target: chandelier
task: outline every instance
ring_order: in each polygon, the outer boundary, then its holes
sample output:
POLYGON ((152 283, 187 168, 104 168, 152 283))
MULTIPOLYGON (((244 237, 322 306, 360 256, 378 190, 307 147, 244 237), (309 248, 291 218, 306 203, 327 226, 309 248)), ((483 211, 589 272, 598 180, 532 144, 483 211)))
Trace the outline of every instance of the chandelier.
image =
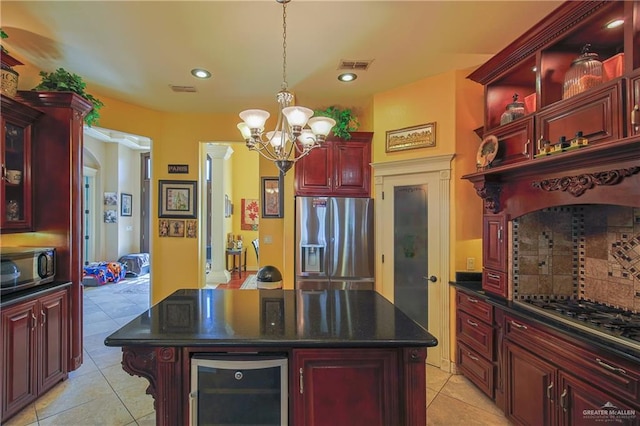
POLYGON ((294 95, 288 91, 286 75, 286 28, 286 5, 291 0, 275 0, 283 5, 283 59, 282 74, 283 78, 281 89, 276 96, 279 107, 275 130, 264 133, 264 128, 266 121, 270 116, 269 112, 257 109, 243 110, 239 115, 242 120, 237 126, 246 142, 247 148, 252 151, 256 151, 269 160, 275 163, 279 170, 284 174, 292 167, 294 163, 322 144, 333 127, 337 123, 333 119, 326 117, 312 117, 313 110, 300 106, 292 106, 294 95))

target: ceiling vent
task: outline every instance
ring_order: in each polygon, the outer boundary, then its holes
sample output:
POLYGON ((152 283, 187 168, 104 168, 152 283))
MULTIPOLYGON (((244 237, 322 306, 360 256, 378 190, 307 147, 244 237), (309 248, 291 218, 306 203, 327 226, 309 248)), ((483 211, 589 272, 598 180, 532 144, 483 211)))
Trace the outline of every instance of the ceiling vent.
POLYGON ((366 71, 374 60, 341 60, 338 67, 339 70, 357 70, 366 71))
POLYGON ((186 93, 193 93, 197 92, 196 88, 193 86, 184 86, 174 85, 170 85, 171 90, 175 92, 186 93))

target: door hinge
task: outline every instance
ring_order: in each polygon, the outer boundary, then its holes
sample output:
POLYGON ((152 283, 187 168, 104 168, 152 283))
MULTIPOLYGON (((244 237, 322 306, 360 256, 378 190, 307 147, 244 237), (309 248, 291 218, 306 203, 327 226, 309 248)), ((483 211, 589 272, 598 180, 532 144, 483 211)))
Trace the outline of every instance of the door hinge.
POLYGON ((384 254, 382 254, 382 263, 384 263, 384 254))
POLYGON ((384 191, 382 191, 382 200, 384 200, 384 191))

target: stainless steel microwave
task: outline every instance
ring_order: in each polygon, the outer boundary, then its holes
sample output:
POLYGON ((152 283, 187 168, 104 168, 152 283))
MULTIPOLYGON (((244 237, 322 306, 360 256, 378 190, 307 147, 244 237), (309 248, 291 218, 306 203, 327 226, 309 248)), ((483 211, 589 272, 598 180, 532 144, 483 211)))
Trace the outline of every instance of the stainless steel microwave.
POLYGON ((0 280, 1 284, 0 291, 3 296, 7 294, 23 290, 52 282, 55 278, 56 266, 56 252, 55 248, 32 247, 0 247, 0 267, 1 265, 0 280))

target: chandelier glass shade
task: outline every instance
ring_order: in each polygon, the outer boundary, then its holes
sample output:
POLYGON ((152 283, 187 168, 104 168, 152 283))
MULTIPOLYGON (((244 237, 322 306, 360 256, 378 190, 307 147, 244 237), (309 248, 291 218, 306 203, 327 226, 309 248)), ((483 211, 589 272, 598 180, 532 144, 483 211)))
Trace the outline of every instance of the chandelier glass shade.
POLYGON ((336 122, 328 117, 313 117, 313 110, 302 106, 293 105, 294 96, 288 89, 286 78, 286 4, 291 0, 275 0, 283 6, 283 80, 281 89, 276 96, 278 104, 278 117, 274 131, 265 132, 265 124, 270 116, 269 112, 258 109, 243 110, 239 115, 243 121, 237 125, 249 150, 256 151, 269 160, 274 162, 283 175, 292 167, 295 162, 323 143, 336 122))

